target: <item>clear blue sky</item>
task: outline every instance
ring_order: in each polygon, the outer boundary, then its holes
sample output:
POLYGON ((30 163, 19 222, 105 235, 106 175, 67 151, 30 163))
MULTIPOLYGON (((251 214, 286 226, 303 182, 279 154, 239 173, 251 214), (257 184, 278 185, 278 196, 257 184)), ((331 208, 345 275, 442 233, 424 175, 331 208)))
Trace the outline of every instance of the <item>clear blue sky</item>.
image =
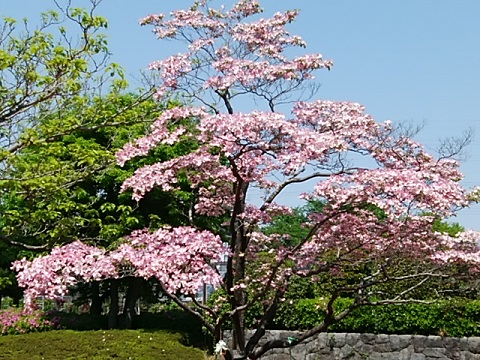
MULTIPOLYGON (((464 186, 470 188, 480 183, 480 0, 371 0, 367 1, 349 0, 264 0, 265 16, 279 10, 297 8, 302 10, 298 20, 291 28, 291 32, 302 36, 308 43, 307 52, 320 52, 335 62, 331 72, 318 72, 316 76, 321 85, 318 97, 335 100, 349 100, 362 103, 377 120, 407 121, 416 124, 426 123, 417 139, 430 149, 434 149, 442 138, 460 134, 468 128, 476 128, 475 141, 467 148, 469 158, 463 162, 462 169, 465 175, 464 186)), ((183 0, 104 0, 97 13, 110 19, 108 34, 110 46, 115 61, 123 65, 133 77, 151 61, 160 59, 171 53, 173 43, 157 41, 148 27, 139 27, 138 19, 148 14, 183 8, 194 2, 183 0)), ((53 0, 0 0, 0 14, 17 18, 26 17, 36 20, 40 11, 54 7, 53 0)), ((455 220, 468 228, 480 230, 480 205, 461 212, 455 220)), ((85 6, 86 0, 73 0, 74 5, 85 6)), ((233 4, 234 0, 223 0, 215 3, 233 4)))

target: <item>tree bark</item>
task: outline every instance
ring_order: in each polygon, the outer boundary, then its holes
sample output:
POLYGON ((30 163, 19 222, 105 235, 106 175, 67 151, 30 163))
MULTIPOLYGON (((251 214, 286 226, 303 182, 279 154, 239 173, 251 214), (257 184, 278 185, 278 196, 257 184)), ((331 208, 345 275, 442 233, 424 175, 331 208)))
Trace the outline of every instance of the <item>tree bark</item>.
POLYGON ((119 281, 114 279, 110 281, 110 307, 108 315, 108 328, 110 329, 117 328, 118 326, 119 301, 119 281))
POLYGON ((121 317, 120 326, 122 328, 128 329, 132 328, 133 323, 133 319, 136 314, 135 310, 135 306, 137 302, 140 297, 143 280, 142 278, 129 278, 128 281, 128 288, 124 304, 123 312, 121 317))
POLYGON ((102 303, 103 301, 101 296, 100 295, 100 283, 98 282, 93 282, 92 285, 92 290, 90 312, 91 315, 101 315, 102 311, 102 303))
MULTIPOLYGON (((242 221, 238 219, 239 215, 243 214, 245 210, 246 195, 249 184, 241 180, 239 181, 235 190, 236 196, 234 210, 234 216, 230 225, 232 236, 231 248, 233 253, 233 258, 228 270, 229 271, 230 285, 227 279, 228 289, 243 282, 245 277, 245 253, 247 246, 247 240, 244 226, 242 221)), ((245 309, 237 310, 246 304, 247 298, 246 291, 242 288, 236 288, 231 295, 231 299, 232 310, 235 312, 232 318, 233 328, 233 349, 238 349, 241 354, 244 354, 246 341, 245 336, 245 309)))

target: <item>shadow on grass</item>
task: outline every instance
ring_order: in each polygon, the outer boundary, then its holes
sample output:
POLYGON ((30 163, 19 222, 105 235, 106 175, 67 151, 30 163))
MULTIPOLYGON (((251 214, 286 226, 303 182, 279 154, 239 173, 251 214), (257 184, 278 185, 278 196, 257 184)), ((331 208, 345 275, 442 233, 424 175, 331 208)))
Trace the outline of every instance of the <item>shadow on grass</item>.
MULTIPOLYGON (((175 334, 176 336, 181 335, 179 341, 186 346, 192 346, 203 349, 207 349, 212 341, 202 329, 201 323, 197 319, 181 310, 170 310, 156 313, 144 313, 134 318, 132 328, 136 330, 141 330, 147 333, 154 333, 160 330, 166 333, 175 334)), ((59 329, 81 331, 104 330, 108 330, 108 324, 107 317, 100 315, 80 314, 56 312, 50 312, 49 318, 59 324, 59 329)))

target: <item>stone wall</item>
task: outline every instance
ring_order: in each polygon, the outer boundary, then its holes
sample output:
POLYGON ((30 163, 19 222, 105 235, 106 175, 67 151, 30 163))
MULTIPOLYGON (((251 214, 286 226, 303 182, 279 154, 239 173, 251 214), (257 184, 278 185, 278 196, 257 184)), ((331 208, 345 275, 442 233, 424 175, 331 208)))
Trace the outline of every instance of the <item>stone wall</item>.
MULTIPOLYGON (((480 360, 480 337, 460 338, 433 336, 356 334, 352 333, 321 333, 289 349, 274 349, 262 356, 261 360, 363 360, 367 359, 374 360, 380 359, 389 360, 437 360, 444 359, 467 360, 480 360)), ((281 339, 298 336, 299 333, 283 331, 269 331, 262 341, 274 338, 281 339)), ((226 340, 230 341, 227 335, 226 340)))

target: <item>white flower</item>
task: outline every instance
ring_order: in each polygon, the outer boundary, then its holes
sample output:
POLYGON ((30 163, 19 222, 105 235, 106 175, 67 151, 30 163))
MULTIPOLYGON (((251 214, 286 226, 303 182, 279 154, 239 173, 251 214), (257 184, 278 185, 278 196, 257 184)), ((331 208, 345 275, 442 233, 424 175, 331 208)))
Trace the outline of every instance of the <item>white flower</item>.
POLYGON ((221 340, 216 344, 215 349, 215 353, 219 354, 220 353, 223 351, 227 350, 228 348, 225 342, 226 341, 221 340))

